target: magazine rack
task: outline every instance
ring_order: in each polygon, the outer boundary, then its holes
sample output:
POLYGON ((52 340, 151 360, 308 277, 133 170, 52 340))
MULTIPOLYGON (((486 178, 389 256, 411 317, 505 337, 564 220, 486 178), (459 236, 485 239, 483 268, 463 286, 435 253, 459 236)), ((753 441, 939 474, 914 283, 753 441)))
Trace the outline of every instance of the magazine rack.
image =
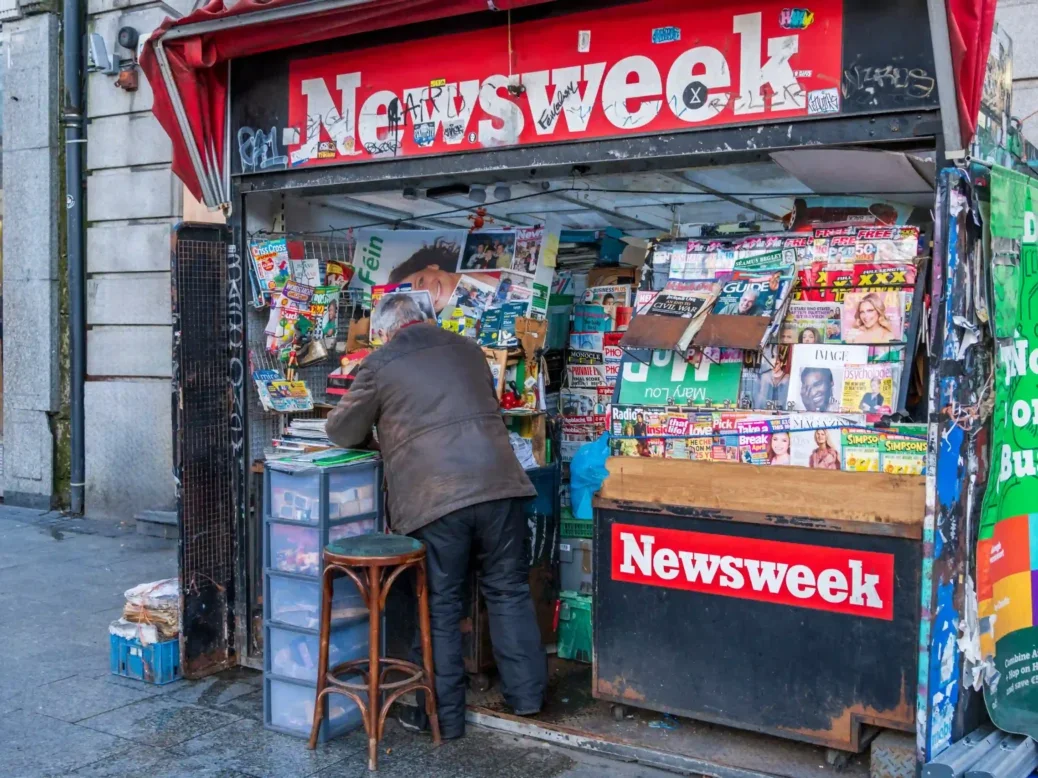
MULTIPOLYGON (((321 598, 321 573, 325 548, 331 541, 384 530, 382 464, 376 458, 343 465, 300 469, 295 463, 267 462, 264 474, 263 562, 264 566, 264 727, 302 738, 309 738, 316 690, 321 598)), ((368 614, 362 598, 352 581, 344 577, 336 582, 333 600, 333 619, 330 647, 336 663, 368 655, 368 614)), ((323 741, 360 727, 362 719, 359 709, 343 695, 331 696, 320 733, 323 741)))

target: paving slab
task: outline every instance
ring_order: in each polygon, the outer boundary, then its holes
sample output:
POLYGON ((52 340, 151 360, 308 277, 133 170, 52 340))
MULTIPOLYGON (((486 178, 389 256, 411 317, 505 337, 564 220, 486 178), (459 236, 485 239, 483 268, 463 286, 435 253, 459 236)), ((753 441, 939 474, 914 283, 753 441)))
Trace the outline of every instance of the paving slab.
POLYGON ((28 711, 18 710, 0 716, 0 774, 6 778, 42 778, 52 776, 66 776, 78 768, 131 749, 134 743, 112 735, 91 730, 28 711))
POLYGON ((203 758, 185 759, 177 756, 163 749, 143 746, 137 746, 129 751, 97 761, 72 773, 77 778, 175 778, 255 778, 245 773, 237 771, 220 764, 215 764, 203 758))
POLYGON ((170 747, 228 725, 238 720, 235 715, 179 702, 164 695, 149 698, 113 711, 89 718, 79 722, 80 726, 128 739, 138 743, 160 747, 170 747))
POLYGON ((257 692, 258 685, 250 680, 226 678, 221 675, 206 678, 189 684, 185 687, 170 694, 170 698, 179 701, 220 710, 220 706, 242 696, 257 692))
POLYGON ((23 710, 71 723, 123 707, 153 696, 153 692, 127 688, 106 683, 102 680, 78 675, 39 686, 32 690, 15 695, 9 703, 23 710))

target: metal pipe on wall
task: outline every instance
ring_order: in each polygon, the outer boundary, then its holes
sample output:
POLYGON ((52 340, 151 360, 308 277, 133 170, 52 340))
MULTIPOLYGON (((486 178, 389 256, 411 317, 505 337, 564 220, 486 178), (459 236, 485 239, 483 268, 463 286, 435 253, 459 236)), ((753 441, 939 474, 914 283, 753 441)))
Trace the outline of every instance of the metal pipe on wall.
POLYGON ((85 240, 83 168, 84 128, 83 89, 83 53, 82 44, 84 31, 83 4, 77 0, 63 0, 64 96, 62 119, 65 131, 66 213, 66 252, 68 272, 70 355, 70 445, 71 451, 70 506, 72 514, 82 514, 84 509, 85 471, 84 410, 84 385, 86 369, 85 240))

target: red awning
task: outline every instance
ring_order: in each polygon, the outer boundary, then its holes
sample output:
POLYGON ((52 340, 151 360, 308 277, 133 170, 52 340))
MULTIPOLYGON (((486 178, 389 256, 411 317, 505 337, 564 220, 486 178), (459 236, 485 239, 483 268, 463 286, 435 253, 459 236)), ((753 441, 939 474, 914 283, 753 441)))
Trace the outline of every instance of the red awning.
POLYGON ((213 207, 227 202, 226 150, 228 61, 273 50, 377 30, 476 12, 505 11, 551 0, 240 0, 229 7, 225 0, 213 0, 204 7, 179 20, 167 19, 147 40, 139 63, 154 91, 153 112, 173 142, 172 168, 196 198, 213 207))
POLYGON ((963 147, 966 148, 975 133, 995 18, 996 0, 947 0, 949 39, 956 84, 957 103, 963 147))

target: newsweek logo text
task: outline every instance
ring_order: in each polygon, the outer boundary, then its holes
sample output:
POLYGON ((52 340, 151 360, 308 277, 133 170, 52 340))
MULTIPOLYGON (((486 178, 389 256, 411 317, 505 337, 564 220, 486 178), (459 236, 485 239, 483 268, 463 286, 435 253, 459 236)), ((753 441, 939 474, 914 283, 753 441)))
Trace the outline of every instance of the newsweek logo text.
POLYGON ((887 620, 893 620, 894 558, 892 554, 683 531, 614 524, 612 528, 612 580, 664 587, 887 620))
POLYGON ((582 140, 636 133, 655 133, 724 124, 746 124, 808 115, 807 93, 837 87, 842 66, 842 2, 824 0, 812 6, 816 21, 805 29, 782 27, 783 3, 690 4, 682 0, 651 1, 515 24, 496 27, 289 62, 288 154, 290 166, 362 161, 366 159, 452 152, 497 146, 582 140), (696 31, 694 36, 662 46, 652 44, 652 31, 664 24, 696 31), (576 45, 580 31, 591 31, 589 50, 580 52, 576 45), (514 51, 513 68, 508 68, 508 50, 514 51))

